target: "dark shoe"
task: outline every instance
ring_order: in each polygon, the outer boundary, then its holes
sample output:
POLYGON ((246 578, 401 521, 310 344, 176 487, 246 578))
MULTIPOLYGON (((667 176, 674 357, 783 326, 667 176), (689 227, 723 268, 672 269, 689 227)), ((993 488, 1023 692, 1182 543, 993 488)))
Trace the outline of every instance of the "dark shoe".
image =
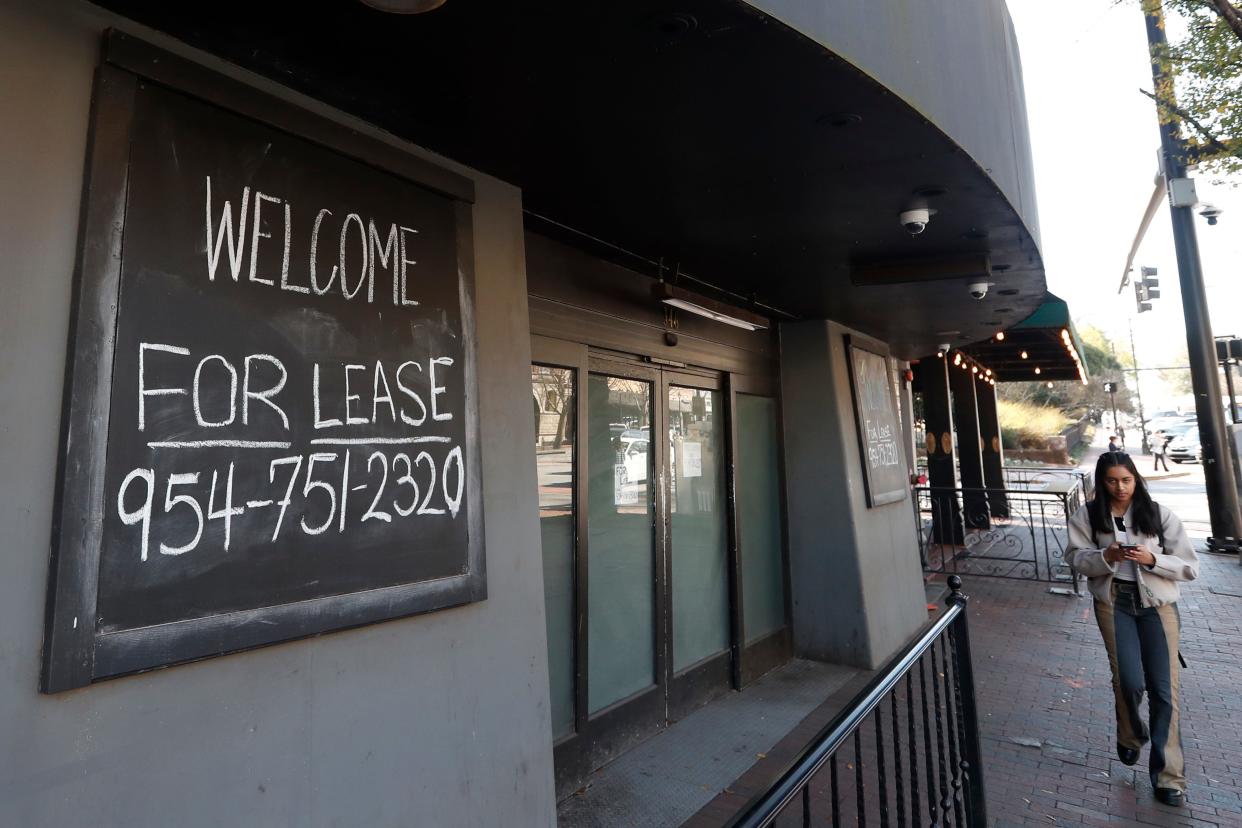
POLYGON ((1155 798, 1162 803, 1172 807, 1181 807, 1184 802, 1184 795, 1180 790, 1169 788, 1156 788, 1154 792, 1155 798))
POLYGON ((1116 747, 1118 757, 1122 763, 1128 766, 1132 766, 1136 764, 1140 755, 1140 750, 1136 749, 1128 748, 1118 744, 1116 747))

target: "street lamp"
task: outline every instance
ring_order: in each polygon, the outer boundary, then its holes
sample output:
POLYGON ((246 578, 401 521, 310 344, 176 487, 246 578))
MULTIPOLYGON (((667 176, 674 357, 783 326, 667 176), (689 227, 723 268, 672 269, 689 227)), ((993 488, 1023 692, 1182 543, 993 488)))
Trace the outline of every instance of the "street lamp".
MULTIPOLYGON (((1121 385, 1121 382, 1104 382, 1103 387, 1104 391, 1110 395, 1110 399, 1113 418, 1113 423, 1112 427, 1114 431, 1120 431, 1115 396, 1121 385)), ((1124 446, 1124 438, 1122 440, 1124 446)))

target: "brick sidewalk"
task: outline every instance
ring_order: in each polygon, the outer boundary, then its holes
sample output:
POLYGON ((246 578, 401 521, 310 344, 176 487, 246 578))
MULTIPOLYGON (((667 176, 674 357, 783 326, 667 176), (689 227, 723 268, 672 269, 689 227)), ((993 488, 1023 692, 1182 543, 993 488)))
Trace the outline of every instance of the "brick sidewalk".
POLYGON ((1134 768, 1124 766, 1115 758, 1112 692, 1106 656, 1088 599, 1047 594, 1047 584, 972 577, 963 590, 971 596, 970 617, 985 764, 989 816, 994 825, 1173 825, 1242 827, 1242 570, 1236 557, 1203 554, 1200 580, 1184 586, 1180 606, 1183 625, 1182 651, 1189 664, 1181 679, 1182 729, 1190 785, 1186 808, 1172 809, 1154 802, 1146 770, 1147 750, 1134 768))

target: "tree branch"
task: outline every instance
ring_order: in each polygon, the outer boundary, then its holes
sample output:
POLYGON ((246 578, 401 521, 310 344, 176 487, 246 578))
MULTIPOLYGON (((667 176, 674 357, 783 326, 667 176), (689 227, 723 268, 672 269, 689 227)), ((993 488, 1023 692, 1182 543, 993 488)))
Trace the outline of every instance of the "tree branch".
POLYGON ((1165 109, 1191 125, 1202 137, 1205 142, 1217 156, 1225 155, 1242 158, 1242 153, 1233 150, 1215 137, 1210 130, 1197 119, 1182 108, 1162 99, 1152 93, 1140 88, 1140 92, 1154 101, 1160 107, 1165 109))
POLYGON ((1208 0, 1211 4, 1230 27, 1238 38, 1242 41, 1242 16, 1229 0, 1208 0))

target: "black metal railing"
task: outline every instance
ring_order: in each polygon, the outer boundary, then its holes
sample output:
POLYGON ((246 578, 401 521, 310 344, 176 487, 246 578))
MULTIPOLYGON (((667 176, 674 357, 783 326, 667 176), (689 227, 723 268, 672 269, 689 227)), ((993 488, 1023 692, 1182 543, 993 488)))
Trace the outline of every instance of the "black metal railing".
POLYGON ((924 570, 932 573, 991 576, 1065 583, 1080 591, 1079 578, 1068 565, 1068 520, 1084 502, 1084 482, 1076 475, 1027 479, 1002 489, 993 488, 918 486, 912 490, 919 536, 919 555, 924 570))
POLYGON ((985 826, 987 822, 971 654, 966 611, 967 597, 960 592, 961 579, 951 576, 947 610, 913 643, 887 663, 862 691, 856 703, 839 713, 791 763, 770 788, 751 799, 728 825, 735 828, 775 825, 848 824, 890 826, 985 826))
POLYGON ((1009 488, 1039 491, 1069 481, 1077 486, 1082 503, 1090 497, 1093 484, 1092 472, 1076 468, 1056 466, 1014 466, 1003 467, 1003 476, 1005 487, 1009 488))

